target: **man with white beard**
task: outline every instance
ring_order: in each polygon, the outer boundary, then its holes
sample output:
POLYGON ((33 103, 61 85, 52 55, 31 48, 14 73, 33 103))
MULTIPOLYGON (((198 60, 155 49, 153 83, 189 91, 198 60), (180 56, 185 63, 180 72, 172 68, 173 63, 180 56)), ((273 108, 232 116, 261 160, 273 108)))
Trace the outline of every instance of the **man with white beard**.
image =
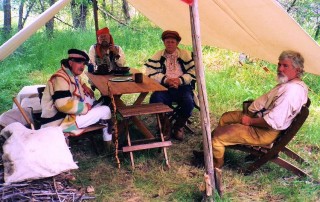
POLYGON ((304 70, 304 59, 300 53, 289 50, 281 53, 279 57, 277 72, 278 85, 265 94, 258 98, 249 106, 247 115, 242 111, 232 111, 224 113, 220 118, 218 126, 212 132, 212 141, 214 166, 217 172, 221 174, 221 170, 218 170, 223 166, 224 158, 225 146, 240 144, 244 144, 258 146, 269 145, 276 139, 281 131, 289 127, 295 117, 300 111, 303 105, 306 104, 308 97, 308 88, 305 83, 301 80, 304 70))

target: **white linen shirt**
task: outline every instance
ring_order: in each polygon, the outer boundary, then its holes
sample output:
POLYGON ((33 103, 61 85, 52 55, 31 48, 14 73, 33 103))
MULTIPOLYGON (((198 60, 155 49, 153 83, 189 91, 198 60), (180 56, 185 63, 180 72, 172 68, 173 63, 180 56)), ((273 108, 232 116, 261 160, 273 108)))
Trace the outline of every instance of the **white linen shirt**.
MULTIPOLYGON (((279 84, 267 93, 258 98, 250 105, 249 110, 250 112, 255 113, 259 111, 264 108, 263 117, 270 127, 276 130, 284 130, 288 128, 297 114, 299 113, 303 105, 307 102, 308 96, 308 88, 304 82, 300 80, 292 80, 283 84, 279 84)), ((258 116, 261 117, 263 113, 258 113, 258 116)))

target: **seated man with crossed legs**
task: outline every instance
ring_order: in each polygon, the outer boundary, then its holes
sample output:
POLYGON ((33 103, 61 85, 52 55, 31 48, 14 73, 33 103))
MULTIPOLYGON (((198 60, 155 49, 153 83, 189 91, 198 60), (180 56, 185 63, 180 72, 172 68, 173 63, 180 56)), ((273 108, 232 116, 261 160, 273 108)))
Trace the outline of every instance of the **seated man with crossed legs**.
MULTIPOLYGON (((61 68, 56 73, 52 75, 47 84, 43 93, 41 104, 42 111, 41 118, 42 127, 55 126, 60 126, 65 133, 69 133, 75 136, 81 134, 84 128, 100 121, 107 124, 111 118, 111 112, 109 106, 104 106, 100 103, 93 107, 93 101, 92 100, 94 96, 93 91, 81 80, 80 75, 82 74, 89 59, 88 55, 83 51, 75 49, 68 50, 69 58, 61 60, 61 68)), ((109 128, 105 128, 103 131, 103 138, 111 148, 112 142, 112 136, 109 128)))
POLYGON ((232 111, 224 113, 221 117, 217 126, 212 132, 213 157, 215 170, 220 183, 221 183, 221 169, 224 163, 224 159, 225 147, 230 145, 243 144, 257 146, 262 146, 271 144, 277 138, 281 131, 287 129, 308 99, 308 88, 305 83, 301 80, 304 70, 304 59, 300 53, 289 50, 281 53, 279 57, 277 72, 278 85, 265 94, 256 99, 248 108, 248 114, 245 114, 241 111, 232 111))

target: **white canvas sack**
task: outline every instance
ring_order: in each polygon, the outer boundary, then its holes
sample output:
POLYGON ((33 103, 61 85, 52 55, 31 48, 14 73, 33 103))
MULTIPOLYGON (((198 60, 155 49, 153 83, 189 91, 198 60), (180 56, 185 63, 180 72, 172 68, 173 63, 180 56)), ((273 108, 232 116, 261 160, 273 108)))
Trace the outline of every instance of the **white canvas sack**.
POLYGON ((4 167, 4 179, 6 184, 28 180, 44 178, 53 176, 72 169, 77 169, 78 167, 73 160, 72 155, 65 141, 64 135, 60 127, 49 127, 37 130, 29 130, 20 123, 16 122, 9 125, 2 130, 0 134, 6 137, 10 136, 6 141, 3 147, 3 156, 2 156, 4 167))

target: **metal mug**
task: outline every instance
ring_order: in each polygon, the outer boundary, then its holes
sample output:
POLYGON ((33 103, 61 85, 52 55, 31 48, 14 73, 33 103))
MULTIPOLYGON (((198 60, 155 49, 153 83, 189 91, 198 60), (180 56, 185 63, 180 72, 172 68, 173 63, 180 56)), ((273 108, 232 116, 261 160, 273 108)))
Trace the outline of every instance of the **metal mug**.
POLYGON ((143 83, 143 74, 141 73, 135 73, 134 76, 134 81, 137 83, 143 83))
POLYGON ((246 100, 248 101, 244 101, 243 104, 243 114, 248 114, 249 111, 248 110, 249 107, 253 101, 254 100, 246 100))

